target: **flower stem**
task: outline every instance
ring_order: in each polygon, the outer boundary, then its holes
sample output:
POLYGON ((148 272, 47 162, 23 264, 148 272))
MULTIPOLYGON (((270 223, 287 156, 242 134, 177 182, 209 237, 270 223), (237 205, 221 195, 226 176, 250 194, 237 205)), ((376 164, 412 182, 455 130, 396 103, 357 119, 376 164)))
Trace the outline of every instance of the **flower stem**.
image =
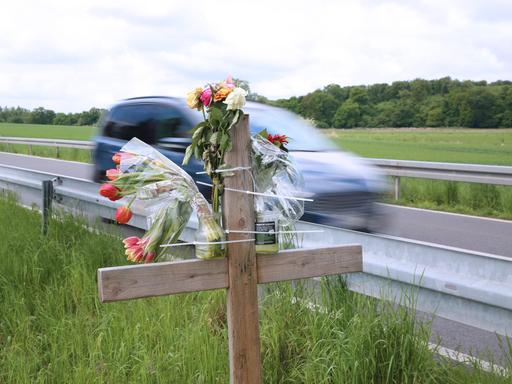
POLYGON ((217 213, 220 211, 220 180, 218 176, 217 177, 213 177, 212 202, 212 207, 214 212, 217 213))

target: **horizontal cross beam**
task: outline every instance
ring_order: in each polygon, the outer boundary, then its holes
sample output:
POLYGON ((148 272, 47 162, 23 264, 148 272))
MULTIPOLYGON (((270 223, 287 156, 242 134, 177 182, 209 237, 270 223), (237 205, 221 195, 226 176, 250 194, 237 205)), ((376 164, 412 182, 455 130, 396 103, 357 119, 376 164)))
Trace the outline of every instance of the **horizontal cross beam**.
MULTIPOLYGON (((98 270, 98 287, 101 302, 110 302, 197 291, 228 288, 228 272, 227 259, 207 260, 190 260, 129 266, 102 268, 98 270)), ((362 271, 362 249, 360 245, 345 245, 341 246, 309 249, 297 249, 281 251, 277 254, 257 254, 257 275, 259 284, 266 283, 348 273, 362 271)))

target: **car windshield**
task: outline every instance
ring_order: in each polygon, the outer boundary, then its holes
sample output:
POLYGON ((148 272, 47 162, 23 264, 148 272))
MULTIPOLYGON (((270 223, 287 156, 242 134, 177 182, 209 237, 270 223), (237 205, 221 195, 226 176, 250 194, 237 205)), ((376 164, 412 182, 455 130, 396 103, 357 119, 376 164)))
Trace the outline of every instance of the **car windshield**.
POLYGON ((322 151, 335 149, 334 145, 303 119, 292 113, 282 109, 266 106, 261 106, 252 103, 247 105, 244 109, 250 116, 251 130, 253 134, 265 129, 270 133, 275 134, 284 134, 290 138, 287 148, 292 151, 322 151))

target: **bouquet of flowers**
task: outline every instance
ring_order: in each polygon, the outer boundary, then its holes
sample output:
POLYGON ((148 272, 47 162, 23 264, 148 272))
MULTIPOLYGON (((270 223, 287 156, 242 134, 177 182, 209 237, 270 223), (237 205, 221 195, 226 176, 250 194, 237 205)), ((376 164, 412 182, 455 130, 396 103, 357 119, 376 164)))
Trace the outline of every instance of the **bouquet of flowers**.
POLYGON ((215 172, 224 166, 224 154, 231 149, 232 145, 229 132, 232 126, 236 124, 242 113, 241 109, 245 104, 245 97, 248 91, 236 86, 230 75, 226 80, 215 84, 208 84, 203 88, 197 87, 187 95, 187 103, 190 108, 199 110, 203 112, 204 121, 200 123, 193 128, 192 142, 186 151, 183 164, 187 164, 192 155, 203 161, 205 171, 212 180, 213 187, 212 192, 212 203, 214 212, 220 212, 220 196, 223 191, 223 174, 215 172))
MULTIPOLYGON (((224 162, 224 154, 232 148, 230 129, 236 124, 243 113, 241 109, 245 104, 247 92, 236 84, 229 75, 226 80, 193 89, 187 96, 187 103, 190 108, 200 110, 203 114, 204 120, 192 129, 192 142, 185 152, 183 164, 187 164, 192 156, 204 162, 204 170, 212 181, 212 190, 211 201, 215 220, 221 227, 220 202, 224 187, 223 173, 217 171, 227 166, 224 162)), ((211 244, 198 247, 196 244, 196 251, 220 254, 224 251, 223 244, 211 244)))
MULTIPOLYGON (((114 201, 126 196, 132 196, 129 204, 118 208, 116 215, 116 221, 121 224, 127 224, 132 216, 130 207, 135 200, 140 200, 145 202, 146 207, 151 213, 148 218, 149 229, 142 238, 130 237, 124 240, 125 249, 128 260, 136 262, 149 262, 156 261, 168 252, 168 248, 161 248, 161 244, 177 242, 187 223, 194 209, 197 213, 200 224, 205 230, 208 241, 216 242, 223 238, 224 232, 217 222, 213 218, 209 204, 197 188, 192 178, 178 166, 162 155, 156 150, 135 137, 123 147, 120 153, 114 155, 113 159, 117 167, 106 172, 109 183, 103 184, 100 188, 100 194, 114 201)), ((202 253, 203 258, 217 257, 220 255, 209 253, 202 253)))

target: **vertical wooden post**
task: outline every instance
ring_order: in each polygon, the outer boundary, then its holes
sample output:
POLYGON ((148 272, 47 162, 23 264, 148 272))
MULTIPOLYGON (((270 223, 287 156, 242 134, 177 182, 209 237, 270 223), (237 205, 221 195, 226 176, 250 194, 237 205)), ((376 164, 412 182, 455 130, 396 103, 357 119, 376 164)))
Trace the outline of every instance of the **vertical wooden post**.
MULTIPOLYGON (((228 275, 229 287, 227 291, 227 307, 230 363, 230 383, 235 384, 261 384, 261 365, 258 314, 257 279, 255 248, 254 242, 229 243, 227 248, 228 260, 228 275)), ((232 230, 245 230, 254 231, 254 208, 252 195, 236 192, 224 191, 222 208, 224 221, 224 228, 232 230)), ((236 125, 231 130, 233 149, 225 155, 225 163, 233 167, 250 166, 249 143, 249 115, 244 115, 236 125)), ((225 177, 225 186, 229 188, 253 191, 252 179, 249 172, 240 171, 229 177, 225 177)), ((244 234, 230 233, 227 240, 248 239, 254 238, 254 234, 244 234)))

